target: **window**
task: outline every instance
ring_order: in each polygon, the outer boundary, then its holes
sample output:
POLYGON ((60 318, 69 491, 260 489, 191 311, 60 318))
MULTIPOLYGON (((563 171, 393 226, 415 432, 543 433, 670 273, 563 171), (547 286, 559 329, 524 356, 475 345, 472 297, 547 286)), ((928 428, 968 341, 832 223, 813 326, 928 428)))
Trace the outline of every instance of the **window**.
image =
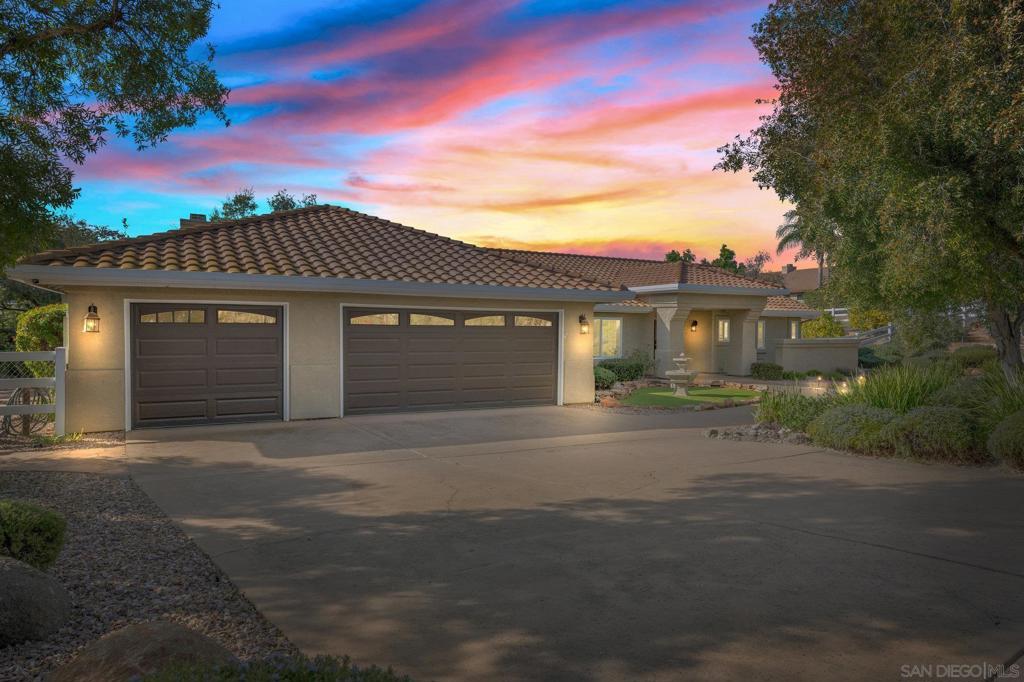
POLYGON ((395 312, 393 313, 360 313, 351 315, 348 322, 352 325, 399 326, 399 313, 395 312))
POLYGON ((479 326, 502 327, 506 326, 506 319, 504 315, 493 314, 473 315, 466 314, 464 321, 464 326, 479 326))
POLYGON ((756 346, 758 350, 764 350, 766 346, 766 340, 765 333, 766 323, 764 319, 758 319, 756 329, 756 346))
POLYGON ((599 358, 618 358, 622 356, 622 318, 595 318, 593 327, 594 357, 599 358))
POLYGON ((789 320, 789 339, 796 339, 800 338, 800 322, 797 320, 789 320))
POLYGON ((410 313, 409 320, 411 326, 454 326, 455 322, 453 317, 430 314, 418 313, 410 313))
POLYGON ((731 319, 722 317, 717 319, 717 341, 720 343, 727 343, 730 341, 731 319))
POLYGON ((533 316, 521 315, 516 315, 514 318, 514 325, 518 327, 552 327, 552 320, 533 316))
POLYGON ((144 313, 140 315, 140 323, 146 324, 157 323, 162 323, 179 324, 188 323, 201 324, 205 323, 205 309, 182 309, 178 310, 162 311, 150 313, 144 313))
POLYGON ((276 316, 271 314, 250 311, 228 310, 217 310, 217 322, 221 324, 275 324, 277 320, 276 316))

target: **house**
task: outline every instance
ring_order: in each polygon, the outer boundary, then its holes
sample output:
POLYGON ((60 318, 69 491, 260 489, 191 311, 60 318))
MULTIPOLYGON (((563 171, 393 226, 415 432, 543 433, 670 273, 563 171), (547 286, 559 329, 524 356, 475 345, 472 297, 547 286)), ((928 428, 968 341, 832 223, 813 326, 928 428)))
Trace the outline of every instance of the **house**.
POLYGON ((200 215, 183 221, 180 229, 153 235, 37 254, 7 270, 12 279, 61 292, 68 305, 67 428, 86 431, 268 419, 303 419, 376 412, 590 402, 594 399, 593 355, 620 356, 637 347, 655 352, 659 374, 671 367, 671 358, 684 351, 694 356, 697 369, 746 374, 760 351, 769 357, 812 311, 785 296, 786 290, 708 267, 648 261, 485 249, 329 204, 210 224, 200 215))
POLYGON ((818 289, 828 282, 830 273, 828 267, 822 267, 819 271, 819 267, 807 268, 798 268, 791 264, 787 264, 780 273, 784 287, 789 290, 789 295, 803 301, 807 293, 818 289))

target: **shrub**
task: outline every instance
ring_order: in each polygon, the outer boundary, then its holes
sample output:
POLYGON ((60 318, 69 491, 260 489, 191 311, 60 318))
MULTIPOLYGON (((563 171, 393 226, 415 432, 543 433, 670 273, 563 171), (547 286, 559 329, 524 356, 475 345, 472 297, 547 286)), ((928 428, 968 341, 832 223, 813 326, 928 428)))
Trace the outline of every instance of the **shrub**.
POLYGON ((951 359, 952 355, 947 351, 943 349, 938 349, 934 350, 929 350, 909 358, 904 361, 907 364, 919 367, 927 367, 947 362, 951 359))
POLYGON ((58 513, 30 503, 13 500, 0 500, 0 553, 31 565, 37 569, 44 570, 51 566, 58 556, 63 544, 66 525, 64 518, 58 513))
POLYGON ((751 377, 763 380, 778 380, 783 378, 783 366, 774 363, 764 362, 756 362, 751 364, 751 377))
POLYGON ((311 659, 305 656, 279 656, 271 657, 263 661, 231 664, 177 663, 142 678, 145 682, 339 682, 411 682, 411 678, 374 666, 364 668, 354 665, 347 656, 342 658, 321 656, 311 659))
POLYGON ((989 453, 995 457, 1018 469, 1024 471, 1024 409, 1004 418, 992 432, 987 443, 989 453))
MULTIPOLYGON (((25 352, 53 350, 63 344, 63 325, 66 312, 66 304, 56 303, 27 310, 19 315, 16 326, 15 345, 17 351, 25 352)), ((26 365, 35 376, 49 376, 51 372, 51 364, 46 362, 28 361, 26 365)))
POLYGON ((853 308, 849 310, 849 323, 852 329, 866 331, 876 329, 886 325, 889 321, 889 317, 883 312, 878 310, 853 308))
POLYGON ((985 404, 989 397, 983 381, 980 377, 961 377, 932 393, 926 400, 926 405, 952 407, 970 410, 977 410, 985 404))
POLYGON ((625 359, 607 360, 598 363, 598 367, 612 373, 615 378, 619 381, 634 381, 643 377, 645 372, 644 364, 625 359))
POLYGON ((774 423, 789 429, 799 431, 805 431, 809 423, 834 404, 829 397, 808 397, 795 392, 774 390, 762 392, 756 415, 756 421, 764 423, 774 423))
POLYGON ((903 365, 885 366, 874 371, 863 381, 850 382, 848 391, 842 395, 842 403, 861 403, 880 408, 891 409, 901 414, 926 404, 929 397, 958 378, 957 372, 949 365, 941 364, 922 367, 903 365))
POLYGON ((801 326, 801 336, 804 338, 831 338, 842 337, 846 335, 845 328, 829 313, 826 312, 816 319, 804 322, 801 326))
POLYGON ((990 361, 994 361, 997 357, 997 353, 995 349, 991 347, 982 345, 970 345, 963 346, 954 351, 951 356, 952 360, 962 367, 967 368, 967 367, 976 368, 982 366, 990 361))
POLYGON ((1024 409, 1024 372, 1020 373, 1012 380, 1007 377, 998 363, 993 362, 985 365, 981 381, 987 400, 979 411, 979 417, 985 430, 993 429, 1005 418, 1024 409))
POLYGON ((804 373, 795 371, 784 371, 781 377, 785 380, 794 381, 798 381, 804 379, 806 375, 804 373))
POLYGON ((610 370, 601 366, 594 366, 595 386, 597 390, 606 390, 611 388, 617 380, 616 375, 610 370))
POLYGON ((869 370, 880 366, 887 363, 884 359, 878 355, 873 347, 869 346, 865 346, 858 349, 858 365, 869 370))
POLYGON ((980 463, 987 459, 978 437, 976 426, 967 410, 952 407, 927 406, 916 408, 897 418, 884 428, 881 435, 898 456, 956 463, 980 463))
POLYGON ((885 449, 885 442, 881 435, 882 430, 898 416, 891 410, 859 404, 836 406, 825 411, 808 425, 807 433, 815 443, 826 447, 851 450, 866 453, 877 453, 885 449))

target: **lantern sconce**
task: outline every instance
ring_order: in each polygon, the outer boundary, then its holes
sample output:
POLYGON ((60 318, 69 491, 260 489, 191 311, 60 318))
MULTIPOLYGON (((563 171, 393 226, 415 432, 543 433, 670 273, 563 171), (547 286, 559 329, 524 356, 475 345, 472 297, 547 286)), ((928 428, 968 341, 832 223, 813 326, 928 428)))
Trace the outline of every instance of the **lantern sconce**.
POLYGON ((83 329, 84 332, 94 333, 100 331, 100 318, 98 314, 98 310, 96 305, 93 304, 88 306, 88 310, 84 318, 83 329))
POLYGON ((585 335, 590 333, 590 323, 588 319, 584 313, 579 316, 579 322, 580 334, 585 335))
POLYGON ((698 322, 697 320, 693 320, 690 325, 690 329, 691 333, 696 333, 698 326, 698 322))

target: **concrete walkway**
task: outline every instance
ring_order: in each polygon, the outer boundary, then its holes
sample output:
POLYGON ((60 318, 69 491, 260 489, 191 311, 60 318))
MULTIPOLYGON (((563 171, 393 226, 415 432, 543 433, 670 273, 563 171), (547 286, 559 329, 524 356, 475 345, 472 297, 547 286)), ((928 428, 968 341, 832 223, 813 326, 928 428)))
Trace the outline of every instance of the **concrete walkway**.
POLYGON ((192 535, 266 615, 307 652, 349 653, 358 662, 391 665, 419 680, 896 679, 902 665, 1004 662, 1024 644, 1024 480, 1001 470, 965 469, 854 457, 802 447, 712 441, 702 438, 697 427, 749 421, 750 409, 655 415, 612 414, 591 409, 540 408, 137 432, 127 446, 130 472, 147 493, 192 535))

